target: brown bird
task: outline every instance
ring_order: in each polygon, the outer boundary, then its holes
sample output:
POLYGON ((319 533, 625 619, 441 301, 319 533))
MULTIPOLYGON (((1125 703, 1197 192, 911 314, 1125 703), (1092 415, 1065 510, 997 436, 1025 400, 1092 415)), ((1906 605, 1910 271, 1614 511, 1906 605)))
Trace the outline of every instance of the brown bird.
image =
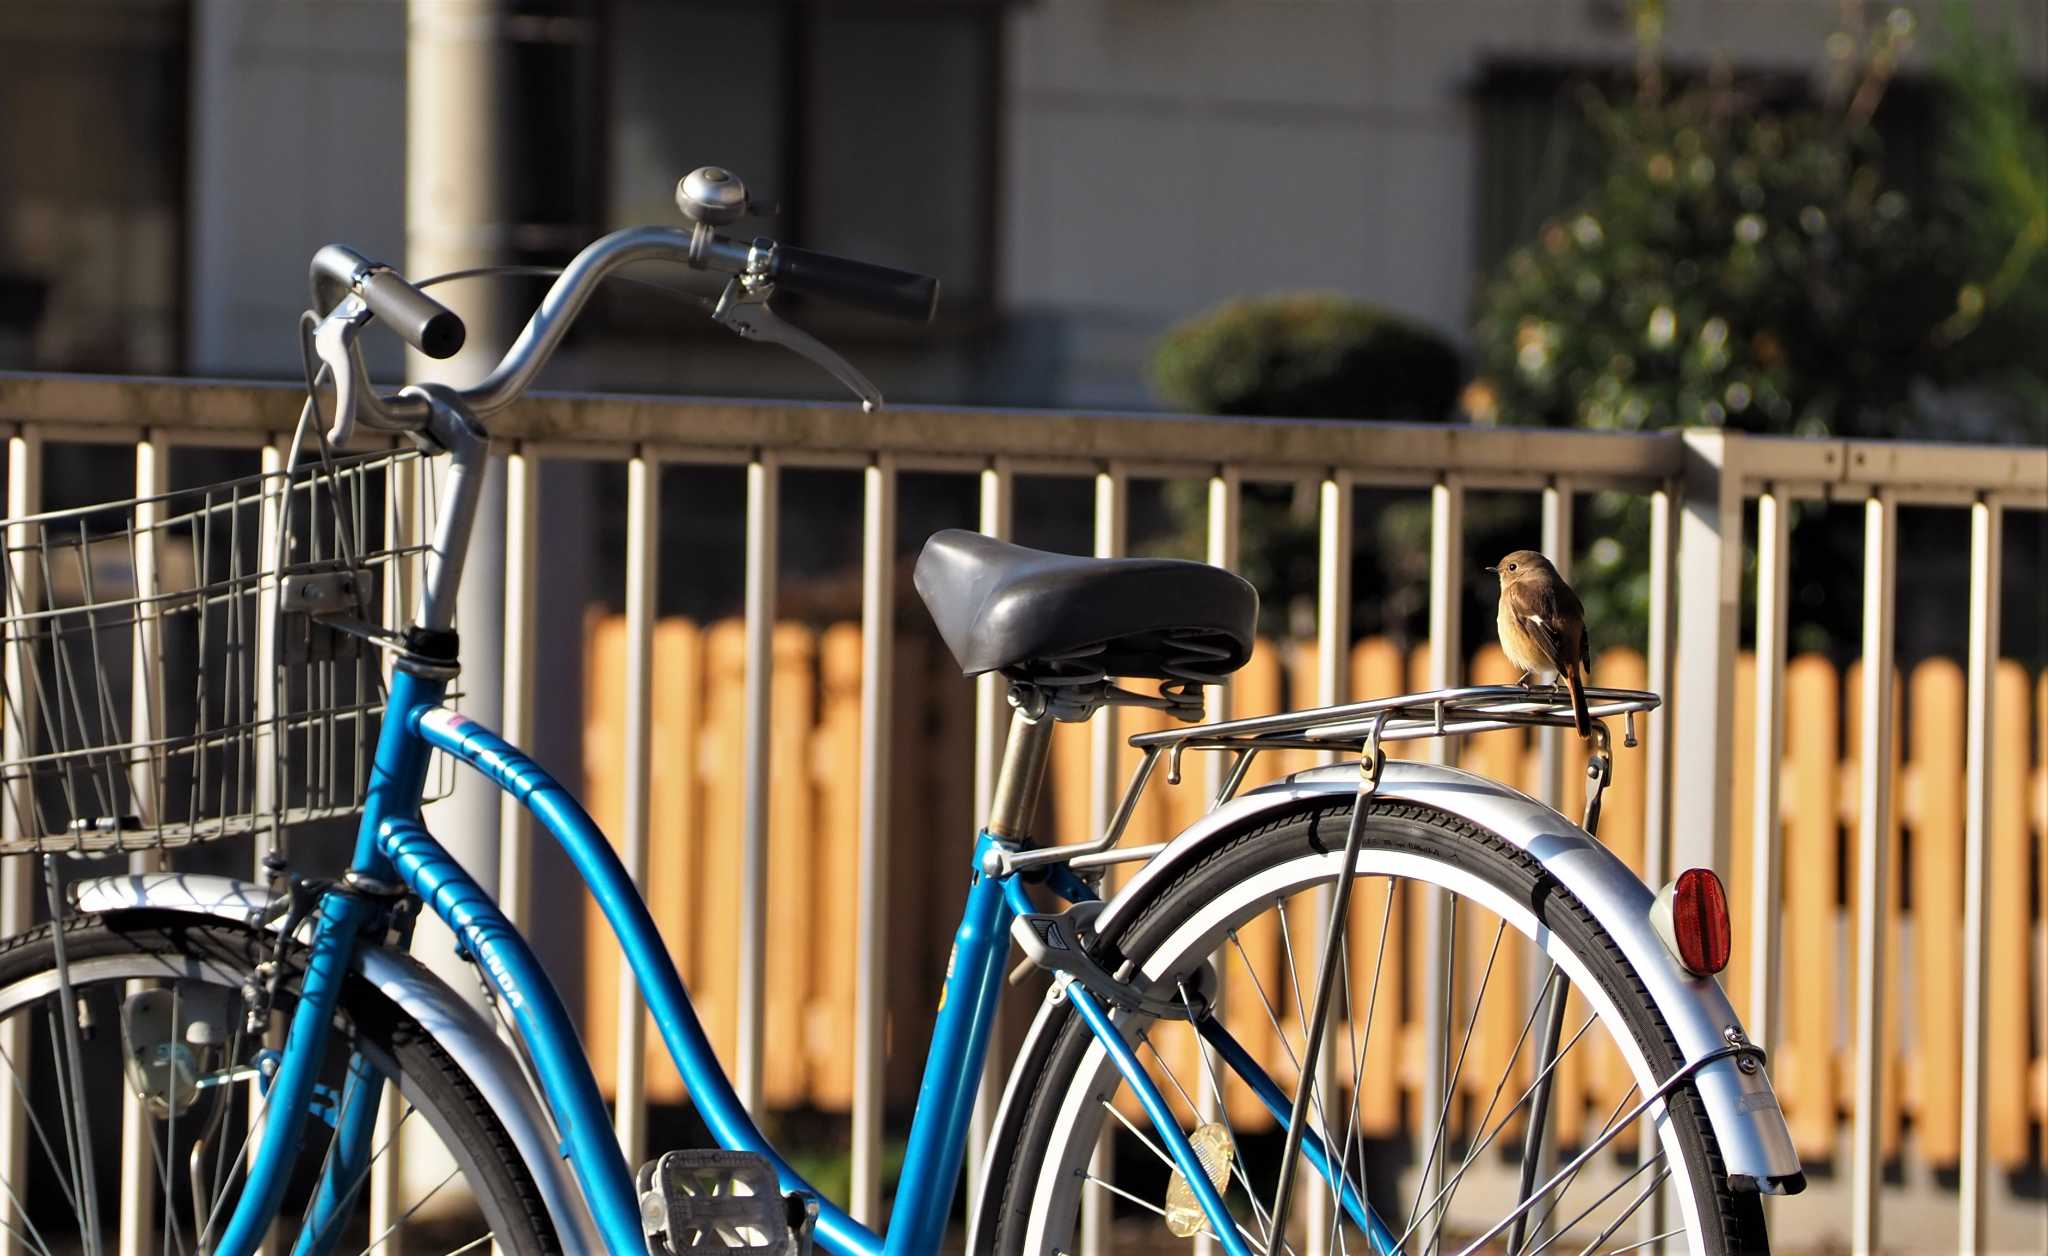
POLYGON ((1552 673, 1569 688, 1576 730, 1581 737, 1590 737, 1591 723, 1583 688, 1584 672, 1588 659, 1588 641, 1580 599, 1543 554, 1533 550, 1517 550, 1486 570, 1497 573, 1501 588, 1497 622, 1500 643, 1509 662, 1524 671, 1520 683, 1526 684, 1534 673, 1552 673))

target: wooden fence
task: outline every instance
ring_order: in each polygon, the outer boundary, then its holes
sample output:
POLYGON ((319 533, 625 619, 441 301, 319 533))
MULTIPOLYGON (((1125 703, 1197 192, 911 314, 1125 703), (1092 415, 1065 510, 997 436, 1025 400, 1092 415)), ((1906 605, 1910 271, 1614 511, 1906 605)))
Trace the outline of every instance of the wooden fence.
MULTIPOLYGON (((849 622, 822 630, 784 623, 775 632, 764 1099, 769 1107, 845 1111, 851 1104, 860 630, 849 622)), ((1893 850, 1887 1088, 1882 1130, 1888 1158, 1910 1128, 1914 1158, 1946 1170, 1960 1157, 1965 672, 1954 660, 1930 657, 1903 676, 1893 850)), ((1831 1161, 1849 1116, 1854 892, 1846 845, 1856 828, 1857 671, 1808 654, 1789 662, 1783 761, 1782 990, 1772 1071, 1803 1158, 1831 1161)), ((720 1055, 733 1054, 741 817, 742 624, 665 620, 655 630, 650 902, 720 1055)), ((910 1105, 965 874, 971 807, 972 692, 933 640, 898 634, 887 1079, 891 1105, 910 1105)), ((2041 914, 2048 897, 2048 680, 2007 659, 1996 673, 1995 813, 1991 849, 1988 1061, 1990 1162, 2012 1171, 2040 1161, 2032 1127, 2048 1123, 2048 968, 2041 914)), ((1407 959, 1381 975, 1378 1024, 1398 1010, 1402 1032, 1372 1034, 1358 1112, 1369 1134, 1396 1135, 1422 1078, 1420 913, 1367 895, 1351 922, 1360 957, 1373 951, 1384 911, 1407 959)), ((623 784, 624 620, 593 618, 586 651, 585 795, 600 825, 617 834, 623 784)), ((1726 988, 1746 1016, 1754 671, 1746 654, 1738 659, 1733 864, 1724 870, 1738 924, 1726 988)), ((1276 712, 1314 690, 1314 643, 1265 643, 1233 683, 1233 714, 1276 712)), ((617 954, 594 910, 585 909, 584 1035, 606 1090, 615 1057, 617 954)), ((1089 741, 1080 726, 1061 726, 1053 744, 1051 830, 1063 841, 1089 837, 1089 741)), ((1558 1127, 1566 1143, 1621 1099, 1620 1071, 1581 1051, 1560 1068, 1558 1127)), ((1644 748, 1620 750, 1600 837, 1638 870, 1644 858, 1644 748)), ((1499 1077, 1523 1017, 1520 982, 1490 992, 1465 1071, 1475 1087, 1499 1077)), ((1355 645, 1350 673, 1357 698, 1426 687, 1427 659, 1376 637, 1355 645)), ((1165 840, 1203 811, 1202 772, 1183 786, 1156 781, 1133 820, 1126 843, 1165 840)), ((1469 738, 1461 763, 1538 793, 1539 754, 1521 730, 1469 738)), ((1598 683, 1637 688, 1646 675, 1640 655, 1615 648, 1598 659, 1598 683)), ((651 1034, 647 1092, 653 1102, 681 1102, 682 1084, 651 1034)), ((1232 1029, 1257 1053, 1273 1033, 1263 1009, 1239 1000, 1232 1029)), ((1251 965, 1278 968, 1284 946, 1274 927, 1243 937, 1251 965)), ((1473 683, 1507 682, 1514 672, 1491 646, 1470 662, 1473 683)), ((1568 737, 1565 812, 1583 804, 1583 751, 1568 737)), ((1274 753, 1250 783, 1318 762, 1315 752, 1274 753)), ((1257 1125, 1264 1111, 1244 1092, 1225 1095, 1235 1120, 1257 1125)), ((1156 1040, 1168 1061, 1192 1060, 1193 1040, 1164 1034, 1156 1040)), ((1125 710, 1122 733, 1156 727, 1157 713, 1125 710)), ((1005 1018, 1013 1035, 1034 1000, 1017 998, 1005 1018)), ((1312 911, 1292 914, 1290 929, 1310 928, 1312 911)))

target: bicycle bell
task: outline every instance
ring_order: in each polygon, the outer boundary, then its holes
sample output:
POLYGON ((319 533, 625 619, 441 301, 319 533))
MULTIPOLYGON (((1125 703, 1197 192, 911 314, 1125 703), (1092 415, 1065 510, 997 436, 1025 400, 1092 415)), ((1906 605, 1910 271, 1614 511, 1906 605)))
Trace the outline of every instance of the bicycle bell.
POLYGON ((736 175, 721 167, 707 166, 696 169, 679 181, 676 192, 676 201, 681 212, 692 221, 709 225, 722 225, 735 221, 748 211, 748 200, 745 185, 736 175))

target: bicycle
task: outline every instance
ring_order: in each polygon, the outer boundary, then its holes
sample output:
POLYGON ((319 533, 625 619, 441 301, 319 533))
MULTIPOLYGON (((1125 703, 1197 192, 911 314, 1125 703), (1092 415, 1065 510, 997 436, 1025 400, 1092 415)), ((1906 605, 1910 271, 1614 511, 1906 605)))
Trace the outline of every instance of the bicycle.
POLYGON ((1209 1241, 1225 1252, 1621 1249, 1657 1242, 1698 1253, 1765 1250, 1760 1194, 1798 1191, 1804 1180, 1761 1060, 1710 974, 1726 957, 1726 917, 1710 875, 1652 892, 1591 836, 1612 764, 1607 721, 1654 709, 1654 693, 1588 689, 1596 733, 1583 823, 1468 771, 1387 757, 1389 744, 1573 722, 1546 691, 1483 685, 1201 726, 1202 693, 1248 661, 1257 595, 1235 575, 1198 563, 1053 555, 958 531, 928 541, 915 583, 965 674, 1001 673, 1015 711, 990 814, 974 838, 967 890, 889 1225, 879 1234, 820 1196, 770 1146, 724 1076, 633 880, 576 800, 523 752, 447 705, 461 656, 452 616, 494 415, 527 388, 599 283, 628 260, 665 259, 728 276, 714 320, 817 361, 872 406, 881 396, 846 360, 774 315, 777 290, 808 291, 887 313, 928 318, 938 287, 928 278, 719 232, 748 209, 740 181, 707 167, 678 188, 688 228, 639 227, 600 238, 568 264, 497 369, 468 390, 425 383, 383 395, 368 382, 357 340, 378 319, 436 358, 457 351, 462 323, 418 286, 338 245, 316 254, 304 336, 308 396, 287 465, 249 480, 6 521, 4 835, 17 893, 39 868, 51 920, 0 944, 0 1052, 16 1101, 0 1114, 0 1233, 22 1251, 109 1250, 106 1138, 132 1177, 119 1202, 120 1250, 254 1252, 296 1217, 295 1253, 379 1248, 398 1227, 454 1251, 666 1253, 703 1249, 933 1252, 943 1241, 1011 942, 1052 982, 1004 1089, 968 1229, 975 1251, 1074 1251, 1089 1197, 1128 1208, 1123 1236, 1209 1241), (434 752, 513 795, 561 845, 601 908, 717 1149, 672 1152, 631 1171, 567 1012, 524 939, 420 822, 434 752), (1112 705, 1162 707, 1189 726, 1134 737, 1142 760, 1106 832, 1083 844, 1046 845, 1035 821, 1052 728, 1112 705), (1382 985, 1419 959, 1443 1012, 1420 1056, 1416 1164, 1364 1113, 1366 1082, 1401 1068, 1402 1045, 1373 1034, 1382 985), (274 856, 272 883, 147 868, 167 852, 232 835, 275 839, 321 822, 351 830, 354 850, 338 878, 303 877, 274 856), (1162 849, 1120 850, 1124 827, 1162 759, 1176 779, 1187 751, 1228 756, 1210 813, 1162 849), (1556 1078, 1574 1052, 1617 1070, 1606 1121, 1560 1149, 1556 1078), (445 922, 474 966, 495 1025, 406 953, 424 911, 445 922), (386 1148, 419 1132, 439 1139, 449 1172, 414 1202, 378 1173, 386 1148), (1244 789, 1259 754, 1316 750, 1347 761, 1244 789), (140 860, 131 874, 63 880, 59 858, 99 853, 140 860), (1112 1180, 1091 1168, 1105 1143, 1154 1166, 1112 1180), (126 551, 128 580, 97 588, 109 545, 126 551), (1106 901, 1102 873, 1120 861, 1143 865, 1106 901), (389 435, 389 447, 344 453, 358 426, 389 435))

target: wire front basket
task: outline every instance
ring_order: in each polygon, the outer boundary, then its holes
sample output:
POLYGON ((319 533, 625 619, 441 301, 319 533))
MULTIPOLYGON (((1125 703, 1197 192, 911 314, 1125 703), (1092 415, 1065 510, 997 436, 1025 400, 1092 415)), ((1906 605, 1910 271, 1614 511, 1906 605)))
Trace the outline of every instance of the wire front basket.
POLYGON ((291 469, 197 488, 8 520, 5 529, 0 788, 0 854, 161 850, 237 834, 268 831, 356 812, 366 788, 385 694, 380 641, 409 616, 434 519, 432 478, 418 451, 397 449, 316 460, 291 469))

